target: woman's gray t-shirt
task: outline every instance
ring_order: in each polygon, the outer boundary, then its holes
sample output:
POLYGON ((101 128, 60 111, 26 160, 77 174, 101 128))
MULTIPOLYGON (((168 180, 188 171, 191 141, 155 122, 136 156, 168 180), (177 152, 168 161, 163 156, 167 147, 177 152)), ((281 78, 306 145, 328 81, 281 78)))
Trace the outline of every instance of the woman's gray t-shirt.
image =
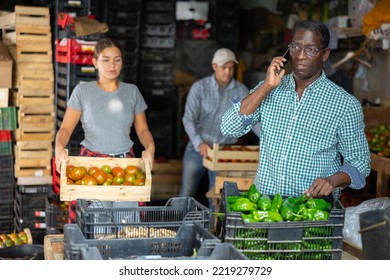
POLYGON ((68 101, 67 106, 81 112, 81 122, 85 134, 84 139, 81 143, 84 147, 92 151, 107 154, 116 154, 128 152, 134 143, 130 138, 130 132, 135 115, 143 112, 148 108, 139 90, 136 85, 120 82, 118 89, 114 92, 104 92, 98 85, 96 81, 76 85, 68 101))

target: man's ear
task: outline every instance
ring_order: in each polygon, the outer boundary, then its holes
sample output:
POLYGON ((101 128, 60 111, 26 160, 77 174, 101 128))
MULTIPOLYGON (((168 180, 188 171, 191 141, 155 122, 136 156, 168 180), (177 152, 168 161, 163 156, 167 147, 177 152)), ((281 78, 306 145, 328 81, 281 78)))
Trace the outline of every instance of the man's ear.
POLYGON ((324 48, 324 53, 323 57, 322 61, 323 59, 323 63, 325 63, 327 60, 329 56, 331 51, 330 48, 326 48, 325 50, 324 48))

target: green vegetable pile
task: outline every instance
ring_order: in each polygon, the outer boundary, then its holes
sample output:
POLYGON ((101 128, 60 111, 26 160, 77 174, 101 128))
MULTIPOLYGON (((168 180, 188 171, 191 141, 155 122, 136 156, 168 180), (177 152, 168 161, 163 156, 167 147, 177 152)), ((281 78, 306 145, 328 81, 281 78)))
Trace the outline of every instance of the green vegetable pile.
POLYGON ((227 196, 228 207, 227 211, 241 212, 242 217, 245 223, 256 222, 272 222, 295 221, 319 221, 328 220, 330 211, 332 207, 331 203, 328 202, 321 198, 315 198, 309 197, 305 194, 295 198, 291 197, 284 198, 279 194, 275 194, 272 199, 269 195, 263 194, 260 193, 253 183, 247 191, 237 195, 227 196))

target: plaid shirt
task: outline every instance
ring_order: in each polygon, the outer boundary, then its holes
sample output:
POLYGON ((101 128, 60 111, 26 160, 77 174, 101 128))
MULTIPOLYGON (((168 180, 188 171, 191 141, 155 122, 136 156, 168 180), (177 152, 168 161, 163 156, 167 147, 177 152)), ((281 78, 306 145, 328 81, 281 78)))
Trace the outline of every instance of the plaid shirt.
POLYGON ((219 87, 213 74, 194 83, 191 88, 186 101, 185 112, 182 120, 185 130, 195 149, 199 152, 199 146, 203 141, 211 145, 214 143, 225 144, 232 144, 236 143, 238 139, 234 137, 226 137, 221 134, 219 128, 223 114, 231 105, 230 99, 241 99, 248 95, 249 91, 244 85, 233 79, 227 86, 223 88, 219 87))
MULTIPOLYGON (((279 193, 283 195, 297 196, 310 186, 316 178, 329 176, 339 171, 345 171, 351 178, 351 188, 358 189, 363 188, 365 184, 365 177, 370 173, 370 153, 364 131, 364 125, 362 109, 358 100, 343 89, 327 79, 324 72, 317 80, 305 89, 303 96, 300 101, 295 90, 295 82, 291 74, 284 77, 280 86, 273 90, 262 102, 258 109, 252 115, 243 115, 239 113, 241 101, 233 101, 233 106, 225 113, 221 125, 221 131, 225 136, 238 137, 248 132, 256 123, 260 122, 260 161, 255 180, 256 185, 262 193, 271 194, 279 193)), ((337 199, 340 194, 340 188, 334 194, 337 199)), ((250 93, 257 89, 261 84, 260 82, 250 93)))

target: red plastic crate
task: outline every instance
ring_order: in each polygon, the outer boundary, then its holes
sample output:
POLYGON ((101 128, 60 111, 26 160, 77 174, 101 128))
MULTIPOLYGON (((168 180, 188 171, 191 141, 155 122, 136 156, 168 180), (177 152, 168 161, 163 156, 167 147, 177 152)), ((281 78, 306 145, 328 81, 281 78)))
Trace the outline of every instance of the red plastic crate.
POLYGON ((11 142, 11 131, 5 130, 0 130, 0 142, 11 142))
POLYGON ((53 157, 52 160, 52 174, 53 182, 52 186, 53 188, 53 192, 56 194, 60 194, 60 175, 57 171, 56 168, 55 157, 53 157))
POLYGON ((65 39, 56 41, 56 61, 62 63, 88 64, 91 65, 94 53, 94 49, 98 41, 85 41, 74 39, 65 38, 65 39))

